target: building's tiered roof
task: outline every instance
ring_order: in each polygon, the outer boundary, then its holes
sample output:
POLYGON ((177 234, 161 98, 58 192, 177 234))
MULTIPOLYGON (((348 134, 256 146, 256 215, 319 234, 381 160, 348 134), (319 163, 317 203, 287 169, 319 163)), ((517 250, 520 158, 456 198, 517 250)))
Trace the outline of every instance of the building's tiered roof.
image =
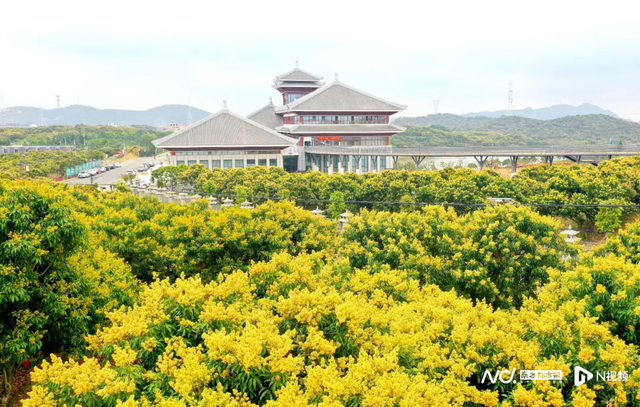
POLYGON ((276 76, 274 79, 274 83, 273 87, 277 89, 282 88, 302 87, 307 88, 318 88, 325 84, 320 81, 324 78, 301 69, 298 67, 298 63, 296 60, 296 67, 293 69, 281 75, 276 76))
POLYGON ((391 124, 306 124, 299 124, 292 126, 281 126, 275 129, 279 132, 289 134, 343 134, 394 134, 403 132, 405 128, 391 124))
POLYGON ((312 92, 292 102, 281 107, 276 108, 276 113, 283 114, 289 112, 382 112, 395 113, 403 110, 408 106, 388 101, 346 85, 340 82, 336 79, 334 82, 312 92))
POLYGON ((222 110, 203 119, 172 134, 153 141, 154 145, 159 148, 195 148, 202 147, 213 148, 256 147, 285 148, 296 144, 297 140, 283 135, 263 125, 229 111, 225 103, 222 110))
POLYGON ((283 117, 275 113, 275 106, 270 98, 269 104, 258 110, 248 115, 247 118, 262 125, 271 129, 275 129, 283 125, 283 117))

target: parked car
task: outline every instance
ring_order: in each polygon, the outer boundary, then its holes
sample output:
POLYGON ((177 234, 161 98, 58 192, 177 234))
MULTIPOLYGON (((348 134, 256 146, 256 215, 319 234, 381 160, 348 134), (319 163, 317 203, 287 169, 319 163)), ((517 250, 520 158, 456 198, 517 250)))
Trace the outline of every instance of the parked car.
POLYGON ((151 161, 149 162, 144 163, 144 165, 146 165, 150 168, 155 166, 155 163, 151 161))
POLYGON ((86 178, 90 177, 90 176, 89 172, 85 171, 82 171, 78 173, 78 178, 86 178))
POLYGON ((109 170, 110 169, 106 166, 102 166, 104 167, 101 167, 101 172, 105 172, 109 170))
POLYGON ((133 170, 127 170, 126 174, 135 174, 135 171, 133 170))
POLYGON ((112 165, 116 166, 115 167, 115 168, 119 168, 123 165, 119 163, 116 163, 112 165))
POLYGON ((149 167, 145 164, 143 164, 139 166, 137 170, 139 172, 143 172, 147 170, 148 170, 149 167))
POLYGON ((112 164, 107 165, 107 167, 110 171, 111 170, 116 168, 115 164, 112 163, 112 164))
POLYGON ((90 176, 94 176, 98 174, 99 169, 91 169, 87 171, 90 176))

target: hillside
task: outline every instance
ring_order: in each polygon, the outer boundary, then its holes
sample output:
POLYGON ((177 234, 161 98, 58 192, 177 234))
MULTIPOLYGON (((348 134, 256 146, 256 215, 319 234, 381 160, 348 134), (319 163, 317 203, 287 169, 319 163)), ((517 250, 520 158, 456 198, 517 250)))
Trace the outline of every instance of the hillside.
MULTIPOLYGON (((562 104, 536 109, 529 107, 517 110, 513 110, 513 115, 521 117, 543 120, 549 120, 569 116, 585 115, 602 114, 618 118, 618 116, 613 112, 591 104, 584 103, 578 106, 562 104)), ((492 112, 487 111, 463 114, 464 117, 484 117, 495 118, 507 115, 507 110, 501 110, 492 112)))
POLYGON ((538 120, 514 116, 495 118, 476 117, 470 118, 448 114, 440 114, 411 118, 399 118, 393 123, 405 126, 412 126, 405 133, 395 136, 391 143, 398 146, 431 145, 450 145, 454 141, 463 144, 526 144, 530 145, 555 144, 604 144, 612 140, 616 143, 640 143, 640 123, 631 122, 605 115, 592 115, 570 116, 552 120, 538 120), (428 131, 419 127, 436 126, 437 131, 428 131))
POLYGON ((91 150, 100 150, 107 154, 112 155, 126 145, 127 149, 138 148, 141 155, 152 155, 156 150, 151 142, 170 133, 145 126, 126 127, 122 126, 117 127, 109 126, 40 126, 32 128, 0 128, 0 145, 75 145, 81 148, 87 148, 91 150))
MULTIPOLYGON (((32 107, 12 107, 0 110, 0 125, 16 124, 25 125, 35 124, 50 125, 61 125, 74 126, 79 124, 90 125, 103 125, 114 124, 119 126, 146 125, 157 127, 166 127, 171 123, 187 124, 188 106, 184 105, 165 105, 142 111, 111 109, 99 109, 88 106, 72 105, 57 109, 43 109, 32 107)), ((195 122, 211 114, 198 108, 191 107, 191 123, 195 122)))

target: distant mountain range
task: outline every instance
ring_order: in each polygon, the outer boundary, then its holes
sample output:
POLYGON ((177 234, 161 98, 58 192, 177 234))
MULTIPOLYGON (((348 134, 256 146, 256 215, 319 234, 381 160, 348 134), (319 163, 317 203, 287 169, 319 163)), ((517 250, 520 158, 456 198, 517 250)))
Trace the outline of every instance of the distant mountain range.
MULTIPOLYGON (((119 126, 146 125, 157 127, 167 127, 170 123, 187 124, 189 106, 183 105, 165 105, 142 111, 111 109, 99 109, 88 106, 78 105, 73 105, 57 109, 43 109, 32 107, 11 107, 0 110, 0 125, 65 125, 74 126, 79 124, 92 125, 103 125, 114 124, 119 126)), ((204 118, 211 113, 191 106, 191 124, 204 118)))
MULTIPOLYGON (((578 106, 574 106, 566 104, 562 104, 536 109, 529 107, 523 109, 513 110, 513 115, 526 118, 545 120, 550 120, 568 116, 602 114, 618 118, 618 116, 613 112, 588 103, 584 103, 578 106)), ((462 117, 482 117, 495 118, 508 115, 506 110, 491 112, 487 111, 463 114, 462 117)))
POLYGON ((409 127, 406 131, 393 137, 392 144, 399 146, 438 145, 495 145, 518 144, 548 145, 565 144, 602 144, 611 142, 629 144, 640 144, 640 123, 633 122, 602 114, 569 116, 551 120, 542 120, 513 116, 504 116, 496 118, 480 117, 466 117, 449 114, 435 114, 427 116, 398 118, 393 123, 409 127))

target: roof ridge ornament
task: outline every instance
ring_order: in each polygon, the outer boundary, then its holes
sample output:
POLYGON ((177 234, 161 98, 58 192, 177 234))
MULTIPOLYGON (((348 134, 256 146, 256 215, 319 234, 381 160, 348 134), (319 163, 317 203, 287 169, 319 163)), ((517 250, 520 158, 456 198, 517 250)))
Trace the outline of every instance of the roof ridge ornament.
POLYGON ((295 62, 295 67, 298 68, 299 68, 299 64, 297 59, 295 62))
POLYGON ((223 99, 223 103, 222 110, 226 111, 228 110, 226 98, 224 101, 223 99))
POLYGON ((339 82, 338 75, 337 71, 334 75, 334 82, 337 83, 339 82))
POLYGON ((269 105, 272 106, 273 106, 273 101, 271 95, 269 98, 269 105))

